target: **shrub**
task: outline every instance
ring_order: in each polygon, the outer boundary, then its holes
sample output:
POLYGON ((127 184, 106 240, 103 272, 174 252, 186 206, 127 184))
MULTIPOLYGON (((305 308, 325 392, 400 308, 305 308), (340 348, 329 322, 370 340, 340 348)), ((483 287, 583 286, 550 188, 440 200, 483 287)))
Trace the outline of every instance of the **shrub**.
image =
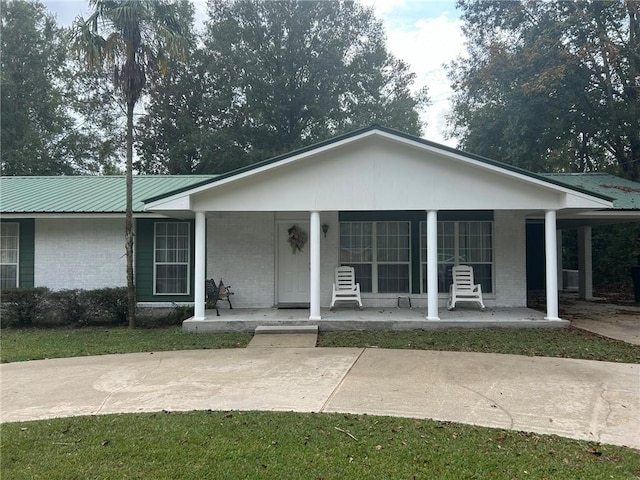
POLYGON ((139 309, 137 315, 138 322, 141 327, 151 327, 175 325, 181 325, 183 321, 193 316, 194 312, 193 306, 179 305, 174 303, 173 307, 147 307, 139 309))
POLYGON ((46 316, 45 321, 40 323, 46 325, 79 325, 83 323, 84 315, 84 308, 79 299, 80 295, 79 290, 64 290, 60 291, 52 291, 43 299, 44 307, 46 311, 46 316))
POLYGON ((46 288, 36 288, 32 289, 14 289, 3 291, 0 299, 1 319, 1 327, 49 326, 71 325, 75 326, 120 324, 126 322, 127 314, 127 293, 126 288, 107 288, 92 290, 83 290, 77 289, 56 291, 52 291, 46 288))
POLYGON ((194 306, 175 305, 171 313, 167 317, 169 324, 174 325, 180 325, 185 320, 194 316, 194 306))
POLYGON ((47 314, 44 300, 51 292, 48 288, 40 287, 39 288, 23 289, 9 289, 3 290, 0 299, 0 326, 3 328, 11 326, 20 327, 25 327, 40 323, 45 315, 47 314))
POLYGON ((117 287, 113 288, 107 288, 85 291, 83 293, 83 301, 86 306, 85 316, 88 324, 118 324, 127 322, 128 304, 126 287, 117 287))

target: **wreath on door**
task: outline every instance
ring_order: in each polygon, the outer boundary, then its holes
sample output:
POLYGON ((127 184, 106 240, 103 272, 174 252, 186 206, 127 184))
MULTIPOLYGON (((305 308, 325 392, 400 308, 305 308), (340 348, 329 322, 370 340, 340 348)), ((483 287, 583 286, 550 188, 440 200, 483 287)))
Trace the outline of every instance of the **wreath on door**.
POLYGON ((291 247, 294 254, 298 251, 302 251, 303 248, 307 241, 307 234, 301 229, 296 225, 294 225, 288 229, 288 241, 291 247))

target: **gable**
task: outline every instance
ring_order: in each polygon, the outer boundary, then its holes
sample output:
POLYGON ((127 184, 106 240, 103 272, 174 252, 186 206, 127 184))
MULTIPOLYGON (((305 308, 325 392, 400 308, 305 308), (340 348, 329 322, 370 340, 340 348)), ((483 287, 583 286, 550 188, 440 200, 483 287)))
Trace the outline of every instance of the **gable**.
POLYGON ((176 196, 151 202, 150 209, 169 210, 185 207, 185 196, 189 197, 189 208, 195 211, 287 211, 392 210, 485 210, 520 209, 605 208, 611 205, 608 201, 488 163, 428 144, 413 142, 401 137, 375 131, 330 147, 308 151, 296 157, 289 157, 249 172, 226 178, 176 196))

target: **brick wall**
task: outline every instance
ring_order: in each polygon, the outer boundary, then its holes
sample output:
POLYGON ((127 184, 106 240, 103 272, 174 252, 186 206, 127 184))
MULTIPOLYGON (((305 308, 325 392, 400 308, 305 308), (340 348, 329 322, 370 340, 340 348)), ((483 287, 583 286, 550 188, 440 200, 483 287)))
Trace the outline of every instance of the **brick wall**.
MULTIPOLYGON (((277 303, 276 249, 277 221, 308 221, 308 213, 263 213, 259 212, 233 213, 224 212, 209 215, 207 221, 207 278, 222 279, 233 287, 235 293, 233 300, 234 306, 259 308, 270 307, 277 303)), ((495 293, 485 295, 487 306, 526 306, 525 222, 524 212, 496 211, 494 217, 495 293)), ((339 227, 337 213, 321 213, 321 222, 330 225, 327 237, 321 236, 321 306, 329 307, 334 270, 339 261, 339 227)), ((364 294, 367 306, 396 307, 398 295, 378 295, 364 294)), ((426 294, 412 296, 414 307, 426 308, 426 294)), ((440 308, 446 305, 446 295, 441 295, 440 308)))
POLYGON ((526 277, 526 235, 525 214, 520 211, 504 211, 496 210, 494 214, 494 224, 495 282, 495 302, 489 302, 497 306, 514 307, 525 307, 527 302, 526 277))
MULTIPOLYGON (((239 308, 253 307, 258 308, 271 307, 277 303, 277 281, 276 272, 277 250, 277 222, 300 222, 309 220, 309 213, 280 213, 244 212, 233 213, 222 212, 208 215, 207 220, 207 278, 223 279, 225 283, 231 285, 234 292, 232 303, 239 308)), ((326 237, 321 233, 321 306, 328 306, 330 302, 334 270, 338 263, 338 252, 339 230, 337 213, 322 213, 321 224, 329 224, 329 230, 326 237)))
POLYGON ((274 217, 273 213, 249 212, 222 212, 208 215, 207 220, 207 255, 206 278, 214 278, 218 283, 222 278, 226 285, 231 285, 233 293, 232 304, 240 308, 252 307, 261 308, 274 306, 274 282, 275 274, 274 251, 274 217))
POLYGON ((55 219, 35 219, 34 264, 34 285, 48 287, 55 290, 66 289, 91 289, 107 287, 126 286, 126 260, 125 256, 124 219, 74 219, 59 218, 55 219))

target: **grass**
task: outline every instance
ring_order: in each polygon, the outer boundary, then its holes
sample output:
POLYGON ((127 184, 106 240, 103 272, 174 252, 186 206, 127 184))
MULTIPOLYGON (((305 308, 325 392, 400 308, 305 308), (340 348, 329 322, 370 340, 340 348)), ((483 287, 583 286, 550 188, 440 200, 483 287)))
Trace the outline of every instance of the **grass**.
POLYGON ((40 359, 137 352, 228 348, 245 347, 251 339, 251 333, 230 333, 210 335, 196 334, 184 334, 179 326, 130 330, 125 327, 103 327, 32 329, 3 329, 1 336, 0 362, 4 363, 40 359))
MULTIPOLYGON (((500 353, 571 358, 630 363, 640 363, 640 346, 632 345, 575 329, 454 329, 446 330, 399 332, 324 332, 319 335, 318 347, 371 347, 405 349, 419 349, 500 353)), ((124 327, 103 328, 98 327, 43 329, 8 329, 2 330, 0 344, 0 359, 2 363, 50 358, 136 352, 246 347, 251 338, 251 333, 199 334, 184 334, 179 326, 131 330, 124 327)))
POLYGON ((373 331, 327 332, 320 335, 318 346, 329 347, 377 347, 382 348, 497 353, 533 356, 543 356, 629 363, 640 363, 640 346, 634 345, 600 336, 574 328, 562 329, 521 329, 504 328, 500 329, 459 329, 407 332, 377 332, 373 331))
POLYGON ((631 479, 640 476, 640 452, 632 449, 541 435, 426 420, 332 414, 209 412, 136 414, 83 417, 4 424, 0 448, 3 478, 22 479, 242 479, 280 478, 285 479, 411 479, 416 478, 467 479, 491 478, 500 479, 631 479))

